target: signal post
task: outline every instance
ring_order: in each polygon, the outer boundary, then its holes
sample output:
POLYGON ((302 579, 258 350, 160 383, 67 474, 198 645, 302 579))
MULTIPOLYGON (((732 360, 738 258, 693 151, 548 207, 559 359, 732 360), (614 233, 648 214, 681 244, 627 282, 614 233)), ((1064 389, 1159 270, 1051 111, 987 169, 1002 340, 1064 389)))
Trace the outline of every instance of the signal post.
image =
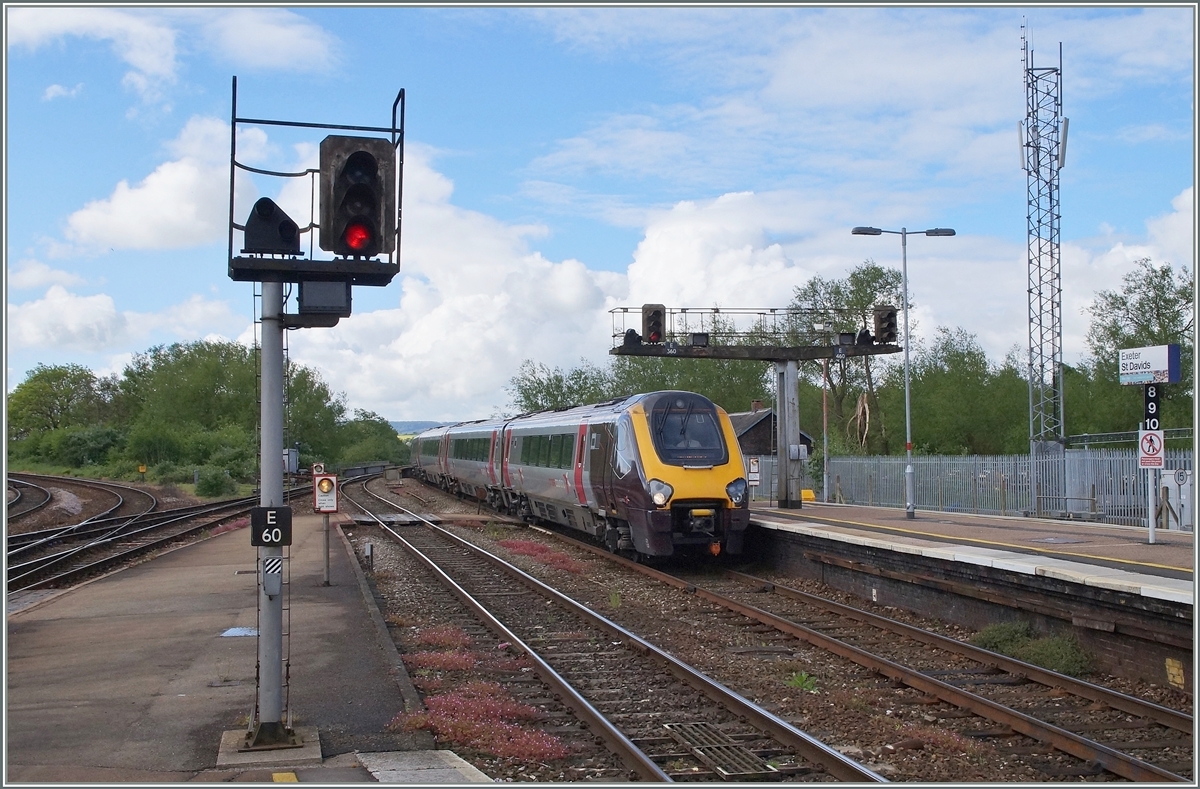
MULTIPOLYGON (((399 270, 400 205, 403 159, 403 88, 393 102, 391 127, 346 126, 238 117, 237 80, 234 76, 231 127, 228 272, 233 281, 261 283, 261 392, 260 505, 252 513, 251 544, 257 548, 259 569, 258 620, 258 657, 255 710, 239 752, 299 747, 303 744, 291 726, 291 709, 284 720, 286 667, 283 646, 283 604, 286 551, 291 542, 291 511, 284 500, 282 454, 284 443, 284 330, 333 326, 351 314, 352 285, 386 286, 399 270), (387 134, 388 138, 329 135, 320 144, 320 170, 289 173, 251 168, 237 161, 237 130, 246 125, 332 129, 387 134), (319 222, 310 220, 303 228, 269 197, 256 201, 243 225, 237 224, 234 185, 237 169, 275 178, 319 178, 319 222), (287 314, 283 283, 296 284, 297 313, 287 314), (320 249, 334 254, 331 260, 313 257, 312 230, 318 230, 320 249), (243 233, 240 254, 234 255, 235 230, 243 233), (308 235, 308 258, 302 253, 303 236, 308 235)), ((326 586, 328 582, 328 517, 326 513, 326 586)), ((332 482, 336 512, 336 477, 332 482)))

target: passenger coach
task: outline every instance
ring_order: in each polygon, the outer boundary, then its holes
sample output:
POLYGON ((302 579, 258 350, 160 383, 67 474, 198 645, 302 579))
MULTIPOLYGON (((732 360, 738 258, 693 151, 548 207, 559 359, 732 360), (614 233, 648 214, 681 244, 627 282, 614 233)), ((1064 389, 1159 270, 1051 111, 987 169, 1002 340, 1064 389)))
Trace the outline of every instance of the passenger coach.
POLYGON ((631 396, 571 409, 541 411, 508 419, 462 423, 423 432, 414 439, 416 474, 448 490, 482 499, 497 509, 531 520, 545 521, 587 533, 615 552, 657 557, 692 551, 740 554, 749 517, 748 493, 741 453, 728 415, 704 396, 677 390, 631 396))

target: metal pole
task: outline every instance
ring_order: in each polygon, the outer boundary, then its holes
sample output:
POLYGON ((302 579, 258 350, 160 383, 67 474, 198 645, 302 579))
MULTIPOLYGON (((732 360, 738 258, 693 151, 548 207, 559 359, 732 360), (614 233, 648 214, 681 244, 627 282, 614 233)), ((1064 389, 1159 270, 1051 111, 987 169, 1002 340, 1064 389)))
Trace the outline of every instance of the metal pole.
POLYGON ((1155 516, 1156 470, 1152 468, 1147 468, 1147 513, 1148 535, 1148 544, 1155 544, 1155 534, 1156 520, 1155 516))
MULTIPOLYGON (((283 283, 263 282, 262 288, 261 405, 260 506, 279 507, 284 506, 282 453, 283 447, 283 283)), ((286 737, 282 721, 282 594, 268 595, 260 582, 259 591, 259 612, 258 659, 259 664, 258 707, 258 728, 254 739, 255 745, 284 741, 286 737)), ((259 547, 260 570, 263 559, 283 556, 283 547, 259 547)))
POLYGON ((914 474, 912 455, 910 376, 910 342, 906 253, 906 228, 902 228, 900 233, 902 241, 902 277, 904 332, 904 372, 905 394, 906 450, 907 464, 905 469, 906 519, 915 519, 914 474))
POLYGON ((324 586, 330 586, 330 570, 329 547, 330 536, 329 533, 330 528, 329 513, 324 513, 323 518, 324 561, 324 586))
POLYGON ((827 409, 828 371, 828 359, 823 360, 823 370, 824 374, 823 383, 823 443, 824 447, 823 452, 823 496, 826 503, 830 502, 829 473, 828 465, 829 461, 828 440, 827 409))

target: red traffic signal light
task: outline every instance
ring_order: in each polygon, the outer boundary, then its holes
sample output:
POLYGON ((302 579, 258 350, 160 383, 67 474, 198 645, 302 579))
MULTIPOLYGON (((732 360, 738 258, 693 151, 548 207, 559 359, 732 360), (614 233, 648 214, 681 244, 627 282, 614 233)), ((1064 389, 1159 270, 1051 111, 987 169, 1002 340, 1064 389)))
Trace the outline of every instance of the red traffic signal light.
POLYGON ((665 335, 665 321, 666 309, 664 305, 658 304, 645 304, 642 308, 642 341, 648 343, 660 343, 664 341, 665 335))
POLYGON ((347 257, 369 257, 394 251, 396 222, 396 158, 394 146, 386 139, 330 135, 323 140, 320 147, 320 229, 320 245, 322 249, 347 257))

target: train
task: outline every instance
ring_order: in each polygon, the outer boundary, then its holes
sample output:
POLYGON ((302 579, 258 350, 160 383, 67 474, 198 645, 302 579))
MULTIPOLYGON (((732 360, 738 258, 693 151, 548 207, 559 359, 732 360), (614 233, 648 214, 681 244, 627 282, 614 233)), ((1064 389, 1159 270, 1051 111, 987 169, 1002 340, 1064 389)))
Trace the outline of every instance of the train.
POLYGON ((749 518, 749 492, 741 450, 727 413, 702 394, 682 391, 660 391, 623 397, 585 406, 537 411, 509 418, 464 422, 427 430, 414 437, 411 475, 450 492, 478 498, 502 513, 580 532, 614 552, 639 560, 706 553, 713 556, 741 554, 749 518))

